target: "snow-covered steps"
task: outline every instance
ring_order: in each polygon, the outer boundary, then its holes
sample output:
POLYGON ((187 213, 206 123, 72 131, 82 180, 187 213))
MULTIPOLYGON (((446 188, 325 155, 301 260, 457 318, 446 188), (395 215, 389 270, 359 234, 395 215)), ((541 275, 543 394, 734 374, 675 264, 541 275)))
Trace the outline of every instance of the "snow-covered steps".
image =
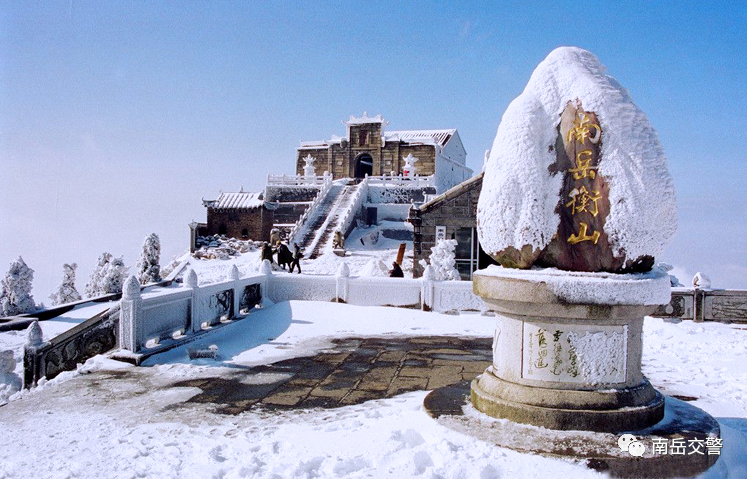
POLYGON ((343 228, 342 222, 343 218, 347 216, 348 211, 353 204, 352 200, 357 190, 361 185, 355 185, 345 186, 334 202, 326 213, 326 217, 319 227, 314 233, 314 236, 307 249, 307 256, 311 259, 318 257, 326 251, 331 251, 334 238, 334 231, 343 228))
POLYGON ((315 237, 316 232, 326 219, 329 211, 345 187, 343 184, 333 184, 316 204, 311 206, 306 217, 305 223, 299 228, 297 233, 290 240, 297 243, 305 250, 311 244, 315 237))

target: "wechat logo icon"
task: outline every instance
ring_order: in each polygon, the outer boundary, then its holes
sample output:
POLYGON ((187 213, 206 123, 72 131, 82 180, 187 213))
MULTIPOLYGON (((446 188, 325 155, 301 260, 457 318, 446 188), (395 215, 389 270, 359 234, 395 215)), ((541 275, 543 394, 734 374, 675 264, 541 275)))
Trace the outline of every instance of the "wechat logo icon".
POLYGON ((626 451, 633 456, 638 457, 642 457, 645 451, 645 447, 643 443, 637 440, 635 436, 631 434, 624 434, 619 438, 618 443, 619 446, 622 451, 626 451))

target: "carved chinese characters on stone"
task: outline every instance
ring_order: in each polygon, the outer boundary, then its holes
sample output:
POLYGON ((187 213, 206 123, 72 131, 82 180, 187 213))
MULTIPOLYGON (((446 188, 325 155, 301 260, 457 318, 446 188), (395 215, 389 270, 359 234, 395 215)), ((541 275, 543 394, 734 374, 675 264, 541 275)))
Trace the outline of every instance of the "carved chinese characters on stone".
POLYGON ((627 326, 594 326, 593 331, 584 325, 524 323, 522 363, 522 378, 529 379, 586 384, 590 385, 623 383, 626 379, 626 347, 627 326))
POLYGON ((560 120, 558 139, 556 143, 556 162, 551 169, 553 173, 564 175, 560 201, 556 210, 560 217, 560 224, 557 235, 538 259, 538 263, 563 269, 582 271, 608 271, 616 269, 604 229, 604 223, 609 211, 609 190, 604 177, 599 172, 603 132, 595 113, 584 111, 580 102, 576 103, 568 102, 560 120))
POLYGON ((551 173, 563 175, 563 184, 556 212, 560 217, 560 223, 556 236, 535 261, 537 265, 576 271, 597 271, 620 272, 649 270, 652 264, 652 258, 641 258, 637 261, 630 261, 626 265, 623 257, 614 257, 604 226, 610 209, 608 180, 599 171, 600 164, 604 161, 602 150, 604 132, 595 113, 584 110, 581 101, 575 102, 568 102, 562 114, 555 147, 556 161, 550 168, 551 173))

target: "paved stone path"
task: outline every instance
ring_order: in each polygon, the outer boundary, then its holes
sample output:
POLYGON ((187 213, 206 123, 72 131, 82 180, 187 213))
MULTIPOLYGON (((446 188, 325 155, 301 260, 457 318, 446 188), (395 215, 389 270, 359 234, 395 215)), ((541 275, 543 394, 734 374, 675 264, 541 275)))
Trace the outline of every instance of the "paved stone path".
POLYGON ((187 401, 194 403, 213 403, 217 413, 236 414, 259 405, 267 409, 309 408, 316 407, 330 408, 361 403, 370 400, 390 397, 409 391, 434 389, 472 379, 485 370, 492 362, 491 338, 412 337, 408 338, 351 338, 333 341, 334 347, 312 357, 295 358, 264 366, 255 367, 229 377, 212 377, 186 380, 173 383, 172 387, 197 387, 203 391, 187 401))

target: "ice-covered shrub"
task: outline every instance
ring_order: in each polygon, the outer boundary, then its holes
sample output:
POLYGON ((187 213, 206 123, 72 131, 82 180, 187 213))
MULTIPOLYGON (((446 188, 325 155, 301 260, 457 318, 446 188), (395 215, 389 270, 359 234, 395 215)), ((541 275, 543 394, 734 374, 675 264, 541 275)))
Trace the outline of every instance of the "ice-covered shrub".
POLYGON ((10 267, 4 278, 0 283, 0 316, 9 316, 31 312, 37 310, 31 293, 33 278, 33 270, 27 266, 20 255, 17 260, 11 263, 10 267))
POLYGON ((49 296, 53 305, 65 304, 68 303, 81 300, 81 296, 75 286, 75 280, 77 265, 76 263, 63 265, 63 277, 62 282, 55 293, 49 296))
POLYGON ((460 276, 458 270, 456 269, 455 250, 457 242, 452 238, 447 240, 440 240, 435 246, 431 248, 430 263, 434 271, 434 280, 459 280, 460 276))
POLYGON ((153 282, 157 282, 161 280, 160 269, 160 253, 161 249, 158 235, 153 233, 145 237, 140 258, 137 263, 137 270, 136 274, 140 283, 145 284, 153 282))

